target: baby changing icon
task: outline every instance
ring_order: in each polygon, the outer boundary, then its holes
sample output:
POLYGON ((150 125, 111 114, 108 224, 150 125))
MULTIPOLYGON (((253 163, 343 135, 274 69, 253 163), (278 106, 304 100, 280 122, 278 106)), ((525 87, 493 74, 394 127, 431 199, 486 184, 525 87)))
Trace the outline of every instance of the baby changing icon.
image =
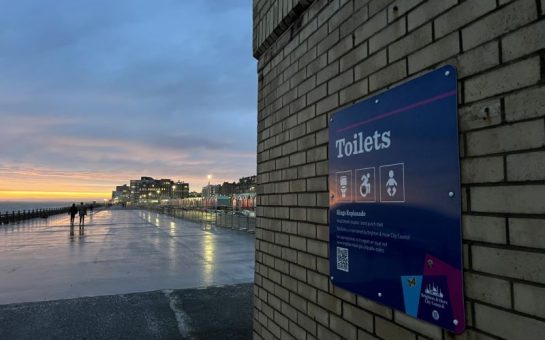
POLYGON ((404 163, 402 163, 380 166, 380 181, 381 185, 380 200, 382 202, 405 202, 404 163))
POLYGON ((391 169, 388 173, 389 178, 386 183, 386 191, 389 196, 392 197, 396 194, 397 190, 397 182, 394 177, 394 171, 392 170, 391 169))
POLYGON ((355 196, 357 202, 376 202, 376 181, 375 170, 374 166, 369 168, 358 169, 355 171, 356 185, 356 191, 355 196))

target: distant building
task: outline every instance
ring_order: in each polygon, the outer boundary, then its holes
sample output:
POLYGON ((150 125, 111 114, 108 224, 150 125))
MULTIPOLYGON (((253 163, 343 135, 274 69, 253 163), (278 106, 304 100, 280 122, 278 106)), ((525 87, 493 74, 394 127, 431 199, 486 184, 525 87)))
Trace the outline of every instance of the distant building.
POLYGON ((255 176, 246 177, 240 178, 238 182, 224 182, 221 186, 219 193, 223 195, 230 195, 246 193, 251 193, 255 192, 256 182, 257 177, 255 176))
POLYGON ((180 199, 184 198, 189 197, 189 183, 178 181, 177 183, 176 181, 172 187, 172 198, 176 199, 180 199))
POLYGON ((130 199, 130 190, 129 186, 125 184, 125 185, 120 186, 116 186, 116 190, 112 192, 112 201, 115 203, 125 203, 129 201, 130 199))
POLYGON ((130 201, 134 203, 156 203, 165 200, 181 198, 189 197, 189 184, 181 181, 175 182, 169 179, 160 179, 156 180, 151 177, 141 177, 141 180, 130 180, 130 201))
POLYGON ((202 188, 202 196, 204 197, 208 197, 216 195, 220 193, 221 185, 208 185, 202 188))

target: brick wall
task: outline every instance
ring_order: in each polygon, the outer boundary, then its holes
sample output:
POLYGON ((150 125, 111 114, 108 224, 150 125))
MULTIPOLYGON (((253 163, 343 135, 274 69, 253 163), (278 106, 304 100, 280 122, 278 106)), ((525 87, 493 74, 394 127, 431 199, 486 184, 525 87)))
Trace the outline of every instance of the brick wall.
POLYGON ((466 308, 468 329, 460 339, 545 339, 545 0, 291 0, 254 0, 254 54, 259 61, 258 136, 258 206, 257 211, 254 337, 266 339, 450 339, 455 337, 436 327, 336 287, 329 280, 328 249, 328 196, 327 123, 331 114, 421 73, 444 64, 454 64, 459 70, 460 107, 459 111, 463 197, 463 219, 466 308), (283 8, 268 18, 269 9, 283 8))

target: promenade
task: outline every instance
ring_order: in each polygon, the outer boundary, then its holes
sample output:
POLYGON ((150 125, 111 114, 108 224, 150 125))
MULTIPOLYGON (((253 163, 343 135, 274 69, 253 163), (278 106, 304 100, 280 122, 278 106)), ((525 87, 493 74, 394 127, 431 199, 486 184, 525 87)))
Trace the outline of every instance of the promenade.
MULTIPOLYGON (((14 333, 13 326, 23 331, 28 323, 12 318, 18 313, 41 320, 29 310, 40 309, 47 318, 51 318, 52 310, 60 309, 53 314, 63 315, 63 310, 69 318, 73 313, 66 312, 76 307, 77 314, 98 322, 97 315, 109 315, 121 305, 127 308, 111 315, 109 321, 121 318, 127 322, 149 317, 158 308, 166 315, 156 318, 167 324, 156 323, 137 334, 130 333, 131 338, 171 338, 175 334, 180 337, 197 338, 191 330, 197 325, 204 334, 211 329, 203 320, 188 321, 191 308, 202 304, 202 309, 193 310, 195 317, 205 319, 224 308, 245 305, 248 311, 239 311, 239 316, 247 314, 251 325, 251 284, 254 273, 254 238, 252 234, 204 225, 141 210, 104 210, 87 217, 84 235, 79 235, 77 224, 71 237, 68 215, 26 221, 0 227, 0 298, 0 335, 11 335, 24 339, 23 333, 14 333), (231 286, 211 288, 209 295, 203 287, 229 285, 231 286), (193 299, 194 304, 184 303, 184 299, 193 299), (215 295, 218 299, 210 299, 210 294, 215 295), (221 300, 231 302, 218 305, 221 300), (76 299, 65 301, 55 301, 62 299, 76 299), (128 314, 122 318, 119 312, 128 314), (170 327, 177 332, 171 333, 170 327)), ((95 333, 105 329, 99 322, 94 329, 91 324, 85 327, 88 337, 122 337, 129 334, 95 333)), ((63 320, 52 320, 50 331, 58 330, 55 324, 63 320)), ((69 331, 67 338, 75 334, 69 331)), ((137 328, 146 324, 138 323, 137 328)), ((124 324, 121 319, 116 324, 124 324)), ((40 333, 47 335, 46 329, 40 333)))

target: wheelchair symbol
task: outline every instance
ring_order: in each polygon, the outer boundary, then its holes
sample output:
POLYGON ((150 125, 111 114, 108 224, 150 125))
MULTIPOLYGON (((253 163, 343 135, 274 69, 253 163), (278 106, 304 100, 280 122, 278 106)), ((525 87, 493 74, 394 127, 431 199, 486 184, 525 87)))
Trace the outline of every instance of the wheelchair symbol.
POLYGON ((371 192, 371 185, 369 181, 370 179, 370 173, 366 173, 368 174, 364 174, 361 178, 362 183, 361 183, 359 191, 360 191, 360 195, 363 197, 367 197, 371 192))

